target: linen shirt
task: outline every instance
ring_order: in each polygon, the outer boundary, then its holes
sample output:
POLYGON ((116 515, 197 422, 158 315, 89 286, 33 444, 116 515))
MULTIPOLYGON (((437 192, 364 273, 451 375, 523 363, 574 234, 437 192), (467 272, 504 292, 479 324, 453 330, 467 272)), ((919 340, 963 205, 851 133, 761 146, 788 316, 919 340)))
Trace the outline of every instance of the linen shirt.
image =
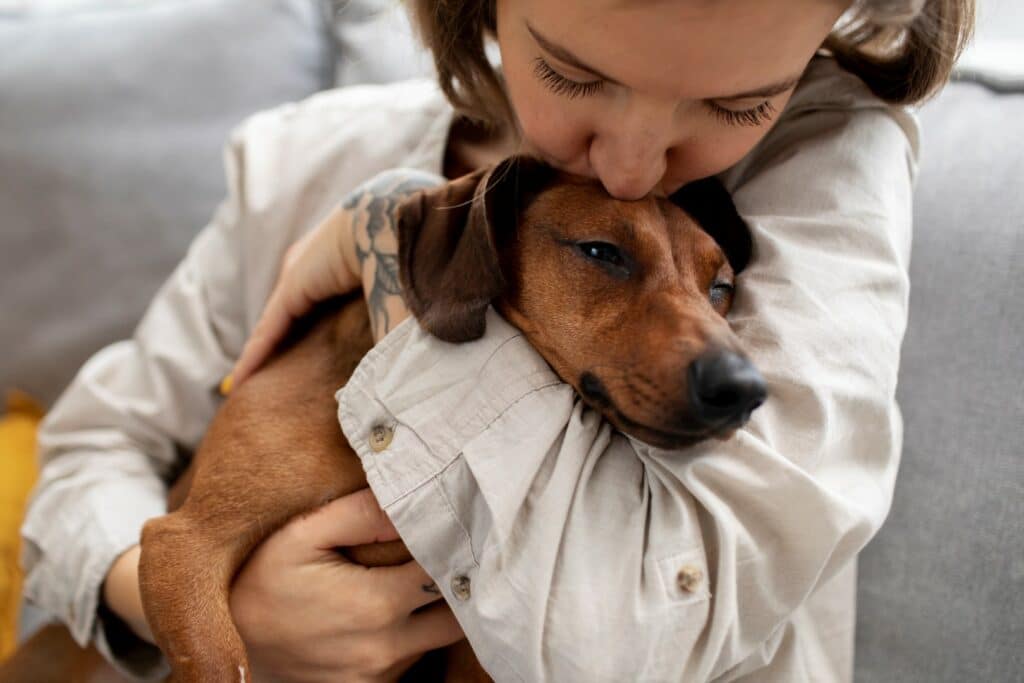
MULTIPOLYGON (((829 57, 817 56, 772 130, 745 158, 720 176, 752 231, 755 248, 750 266, 739 277, 730 322, 769 386, 769 399, 733 438, 674 452, 655 449, 615 431, 558 378, 517 330, 490 310, 482 339, 455 346, 428 336, 410 318, 368 353, 338 397, 341 426, 363 461, 370 486, 415 557, 439 585, 485 668, 497 681, 851 681, 857 554, 878 530, 890 508, 903 428, 894 395, 907 307, 912 182, 917 168, 918 130, 912 113, 883 103, 829 57), (391 445, 378 452, 368 444, 372 429, 392 429, 391 445)), ((159 292, 132 336, 100 351, 87 362, 47 416, 40 430, 41 476, 24 524, 27 597, 68 624, 79 643, 92 640, 123 669, 152 677, 165 670, 154 650, 138 642, 113 644, 114 618, 96 615, 102 579, 117 556, 136 543, 145 520, 164 513, 167 482, 197 446, 220 401, 216 388, 242 350, 276 279, 284 251, 354 188, 382 170, 402 166, 440 174, 453 111, 433 82, 416 82, 335 90, 255 116, 237 129, 225 151, 230 194, 159 292)))

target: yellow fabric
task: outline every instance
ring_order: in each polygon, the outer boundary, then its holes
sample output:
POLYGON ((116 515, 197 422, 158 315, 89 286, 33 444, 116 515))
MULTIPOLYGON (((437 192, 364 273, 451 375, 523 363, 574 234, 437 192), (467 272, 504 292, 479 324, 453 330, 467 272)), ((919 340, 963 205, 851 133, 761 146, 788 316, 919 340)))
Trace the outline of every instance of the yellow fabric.
POLYGON ((10 655, 15 646, 22 577, 19 565, 20 543, 19 529, 22 522, 26 501, 37 476, 36 445, 36 431, 43 414, 42 408, 26 394, 15 390, 7 393, 5 414, 0 419, 0 662, 10 655))

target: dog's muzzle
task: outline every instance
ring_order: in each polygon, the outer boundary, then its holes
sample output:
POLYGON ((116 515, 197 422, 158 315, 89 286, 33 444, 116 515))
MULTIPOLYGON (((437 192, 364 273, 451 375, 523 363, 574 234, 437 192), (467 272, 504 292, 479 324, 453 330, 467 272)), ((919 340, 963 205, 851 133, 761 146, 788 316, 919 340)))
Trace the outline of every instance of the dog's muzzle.
POLYGON ((747 359, 730 350, 708 350, 693 361, 687 371, 692 416, 708 426, 716 428, 734 428, 745 424, 753 411, 763 403, 767 396, 766 382, 760 373, 747 359))

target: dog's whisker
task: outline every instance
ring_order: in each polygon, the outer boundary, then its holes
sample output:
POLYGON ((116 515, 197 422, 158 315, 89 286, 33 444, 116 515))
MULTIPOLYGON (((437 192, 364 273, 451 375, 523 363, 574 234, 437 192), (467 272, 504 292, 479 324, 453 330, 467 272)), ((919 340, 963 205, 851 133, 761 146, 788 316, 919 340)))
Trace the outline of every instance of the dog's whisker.
POLYGON ((595 369, 607 368, 602 373, 602 380, 606 385, 610 382, 616 382, 624 384, 626 388, 646 396, 652 403, 667 399, 668 392, 663 389, 660 384, 641 372, 631 372, 618 366, 606 365, 594 365, 595 369), (642 388, 636 384, 642 384, 642 388))
POLYGON ((638 404, 642 407, 656 407, 661 404, 656 397, 653 397, 646 393, 638 390, 628 379, 614 380, 613 378, 612 382, 606 382, 606 386, 610 389, 615 389, 624 388, 630 396, 633 403, 638 404))
POLYGON ((627 381, 626 386, 634 395, 639 397, 649 403, 653 404, 657 402, 657 396, 652 396, 650 392, 643 389, 637 384, 632 381, 627 381))
POLYGON ((641 382, 645 385, 648 390, 664 395, 663 389, 653 380, 644 374, 640 373, 635 373, 633 376, 634 380, 641 382))

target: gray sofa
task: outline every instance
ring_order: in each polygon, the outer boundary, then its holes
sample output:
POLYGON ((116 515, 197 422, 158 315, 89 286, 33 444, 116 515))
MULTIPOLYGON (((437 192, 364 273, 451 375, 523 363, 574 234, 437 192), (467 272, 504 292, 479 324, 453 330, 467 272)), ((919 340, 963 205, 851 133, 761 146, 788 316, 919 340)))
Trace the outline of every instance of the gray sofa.
POLYGON ((916 195, 909 326, 904 342, 897 395, 905 421, 905 445, 892 509, 885 525, 863 554, 859 567, 856 671, 859 681, 1024 681, 1024 94, 997 94, 978 84, 955 83, 922 110, 923 151, 916 195))
MULTIPOLYGON (((0 0, 0 349, 0 390, 17 385, 50 403, 89 355, 108 342, 128 335, 152 296, 225 191, 218 155, 231 127, 253 111, 300 98, 335 84, 391 79, 430 69, 422 55, 415 52, 390 0, 356 2, 305 0, 82 0, 61 2, 0 0), (388 7, 384 16, 367 10, 374 5, 388 7)), ((921 111, 924 134, 911 267, 911 313, 898 392, 905 420, 905 449, 891 516, 860 561, 856 673, 857 681, 1024 681, 1024 267, 1024 90, 1002 84, 1000 93, 966 80, 954 84, 921 111)), ((996 22, 1006 36, 1024 36, 1024 13, 1010 12, 1019 32, 996 22)))

